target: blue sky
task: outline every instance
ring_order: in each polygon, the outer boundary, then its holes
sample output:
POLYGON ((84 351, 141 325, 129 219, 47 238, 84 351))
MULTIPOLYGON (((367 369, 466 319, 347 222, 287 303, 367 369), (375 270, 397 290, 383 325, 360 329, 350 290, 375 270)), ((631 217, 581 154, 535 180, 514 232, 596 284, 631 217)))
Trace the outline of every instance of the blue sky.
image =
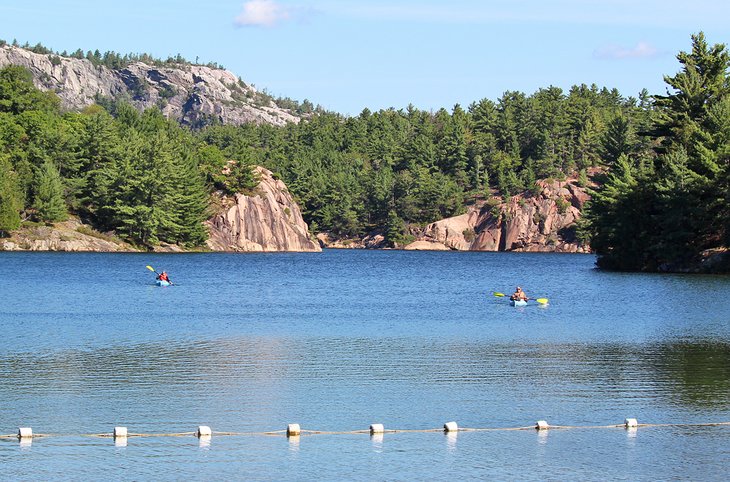
POLYGON ((730 43, 730 3, 725 0, 559 0, 345 1, 323 0, 146 0, 111 1, 107 0, 2 0, 0 7, 0 39, 42 44, 57 51, 91 50, 146 53, 162 58, 179 54, 192 61, 217 62, 247 82, 274 95, 309 100, 328 109, 354 116, 363 109, 404 108, 410 103, 423 110, 450 109, 458 102, 464 107, 483 98, 497 100, 507 89, 529 93, 553 85, 567 90, 571 85, 583 83, 616 88, 625 96, 636 96, 643 87, 653 94, 665 92, 664 75, 672 75, 680 69, 675 54, 691 49, 690 34, 704 31, 710 43, 730 43))

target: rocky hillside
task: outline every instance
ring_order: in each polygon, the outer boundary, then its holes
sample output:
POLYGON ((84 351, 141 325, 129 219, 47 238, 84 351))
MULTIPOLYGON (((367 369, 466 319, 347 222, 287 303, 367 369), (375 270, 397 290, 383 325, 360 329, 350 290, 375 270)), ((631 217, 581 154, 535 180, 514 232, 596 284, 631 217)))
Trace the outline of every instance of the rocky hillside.
POLYGON ((580 217, 583 206, 589 197, 585 190, 576 184, 575 179, 563 182, 555 181, 538 181, 539 192, 531 196, 521 195, 512 197, 507 203, 493 204, 487 203, 478 208, 471 208, 466 214, 434 222, 417 234, 417 241, 405 249, 443 249, 481 251, 578 252, 589 252, 590 248, 579 243, 575 236, 575 222, 580 217))
POLYGON ((220 212, 206 223, 209 229, 210 237, 207 244, 210 249, 217 251, 321 251, 319 244, 310 238, 307 225, 302 218, 301 212, 282 180, 275 179, 270 171, 259 167, 257 171, 261 179, 254 195, 248 196, 237 194, 232 197, 222 197, 220 212))
POLYGON ((298 122, 299 118, 291 112, 280 108, 250 85, 246 84, 229 71, 202 66, 182 64, 177 68, 151 66, 139 61, 119 70, 93 65, 89 60, 57 56, 53 54, 38 54, 15 46, 5 45, 0 48, 0 66, 19 65, 28 69, 33 75, 36 88, 57 92, 65 109, 78 110, 94 103, 97 95, 110 98, 127 98, 140 110, 157 105, 167 117, 177 119, 183 124, 194 125, 214 119, 226 124, 239 124, 251 122, 283 125, 289 122, 298 122))

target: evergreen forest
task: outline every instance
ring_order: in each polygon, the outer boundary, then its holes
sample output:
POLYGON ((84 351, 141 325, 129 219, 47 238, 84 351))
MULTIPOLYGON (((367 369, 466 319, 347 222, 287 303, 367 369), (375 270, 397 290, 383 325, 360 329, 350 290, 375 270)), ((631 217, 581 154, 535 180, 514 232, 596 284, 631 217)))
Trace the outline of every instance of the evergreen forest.
POLYGON ((579 228, 580 235, 593 246, 601 267, 624 270, 674 270, 697 261, 704 251, 728 246, 730 155, 730 55, 724 44, 709 45, 701 32, 691 37, 691 50, 677 54, 679 72, 665 78, 666 93, 650 95, 645 89, 635 97, 623 97, 617 90, 579 84, 566 91, 550 85, 530 95, 510 90, 495 100, 485 99, 432 112, 410 107, 347 116, 316 109, 300 122, 282 127, 267 125, 208 125, 191 131, 166 118, 155 108, 141 113, 122 101, 105 101, 79 112, 63 112, 55 94, 35 89, 30 73, 14 65, 0 70, 0 235, 5 235, 25 222, 52 223, 74 214, 103 232, 112 232, 138 246, 150 247, 164 241, 195 249, 208 237, 202 223, 209 215, 212 192, 252 192, 257 183, 251 167, 261 164, 285 182, 299 204, 312 232, 328 232, 338 237, 359 237, 377 230, 393 245, 408 241, 408 226, 422 225, 463 212, 470 203, 490 202, 518 194, 531 195, 537 179, 571 177, 595 188, 579 228))

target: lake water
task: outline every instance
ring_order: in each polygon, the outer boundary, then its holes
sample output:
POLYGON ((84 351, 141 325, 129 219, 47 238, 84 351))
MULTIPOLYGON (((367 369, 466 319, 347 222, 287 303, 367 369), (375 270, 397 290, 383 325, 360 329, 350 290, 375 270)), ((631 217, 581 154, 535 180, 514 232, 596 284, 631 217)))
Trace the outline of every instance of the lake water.
POLYGON ((327 250, 319 254, 167 254, 0 253, 0 435, 13 435, 21 426, 49 436, 21 442, 14 438, 0 439, 0 467, 18 479, 87 479, 167 480, 196 478, 274 480, 442 480, 447 478, 545 480, 726 480, 730 449, 730 426, 694 425, 730 421, 730 277, 606 273, 594 269, 594 257, 585 255, 327 250), (583 427, 622 424, 627 416, 643 423, 675 425, 625 428, 591 428, 442 432, 443 423, 454 421, 464 428, 512 428, 533 426, 538 419, 553 425, 583 427), (519 283, 531 297, 549 297, 549 305, 514 308, 491 292, 511 292, 519 283), (111 432, 115 426, 126 426, 130 433, 158 435, 117 440, 90 436, 111 432), (304 430, 339 432, 291 437, 262 433, 285 430, 293 422, 304 430), (169 271, 174 287, 156 287, 146 265, 169 271), (200 424, 212 427, 212 439, 164 434, 193 433, 200 424), (365 433, 372 422, 400 432, 374 436, 365 433))

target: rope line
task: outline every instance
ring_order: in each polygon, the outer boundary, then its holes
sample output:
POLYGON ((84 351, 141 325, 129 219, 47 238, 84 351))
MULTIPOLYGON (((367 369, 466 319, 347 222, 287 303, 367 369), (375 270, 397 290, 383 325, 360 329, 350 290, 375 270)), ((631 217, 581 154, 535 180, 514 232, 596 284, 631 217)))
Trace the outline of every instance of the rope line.
MULTIPOLYGON (((455 430, 447 431, 443 428, 421 429, 386 429, 376 432, 366 429, 344 431, 300 430, 299 434, 291 436, 338 435, 354 434, 352 435, 373 434, 428 433, 443 432, 449 433, 462 432, 484 432, 536 430, 538 426, 532 425, 531 426, 513 427, 472 428, 459 427, 455 430)), ((688 423, 640 423, 633 427, 628 427, 624 424, 599 425, 589 426, 561 425, 550 425, 541 431, 554 430, 578 430, 642 428, 689 427, 707 427, 730 426, 730 421, 724 422, 688 423)), ((32 437, 23 437, 23 439, 74 436, 101 438, 129 438, 138 437, 142 438, 163 437, 185 437, 198 436, 198 432, 178 432, 174 433, 128 433, 124 436, 116 436, 112 433, 96 433, 92 434, 64 433, 42 434, 33 432, 32 437)), ((289 436, 287 429, 278 431, 251 432, 215 431, 211 435, 228 437, 239 436, 289 436)), ((0 439, 16 439, 20 438, 19 434, 0 435, 0 439)))

